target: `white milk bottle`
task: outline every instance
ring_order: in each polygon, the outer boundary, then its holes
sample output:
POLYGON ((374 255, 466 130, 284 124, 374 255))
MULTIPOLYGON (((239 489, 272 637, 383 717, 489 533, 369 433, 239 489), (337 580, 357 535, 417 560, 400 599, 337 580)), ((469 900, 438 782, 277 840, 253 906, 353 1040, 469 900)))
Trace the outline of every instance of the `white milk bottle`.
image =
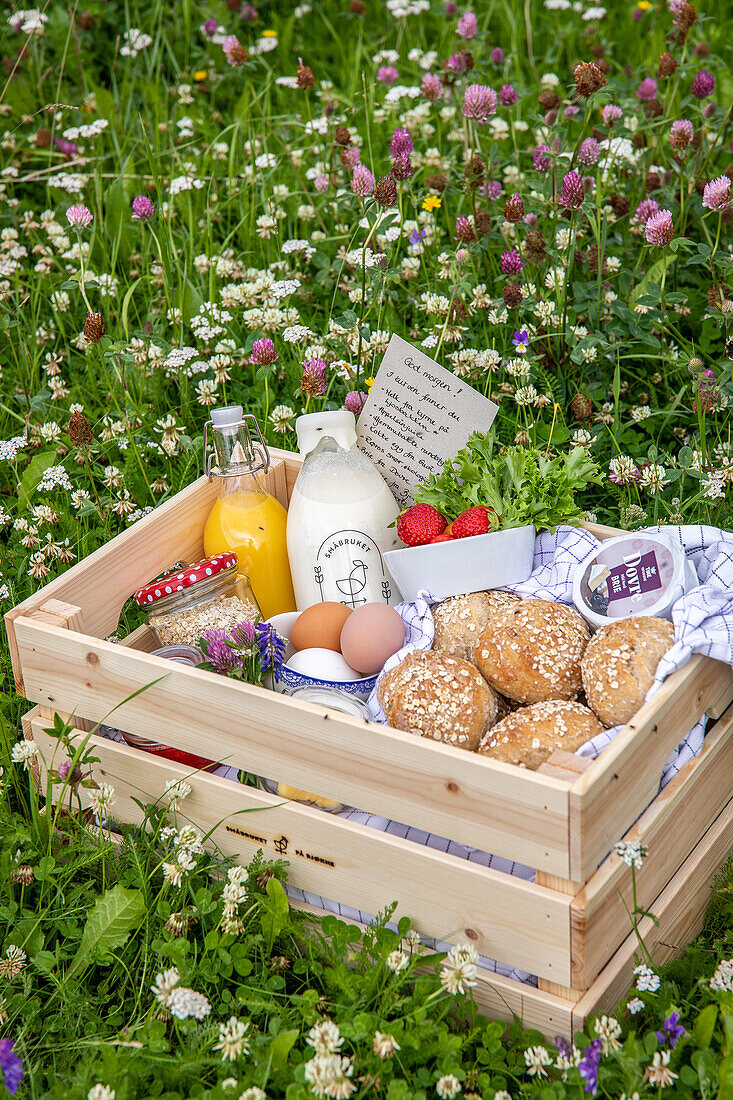
POLYGON ((302 415, 295 423, 299 449, 304 461, 290 499, 287 526, 287 545, 297 608, 301 611, 317 602, 334 601, 355 609, 368 602, 398 603, 400 595, 386 567, 382 554, 401 545, 395 527, 389 526, 399 514, 400 509, 381 475, 356 445, 355 419, 353 413, 343 410, 302 415))

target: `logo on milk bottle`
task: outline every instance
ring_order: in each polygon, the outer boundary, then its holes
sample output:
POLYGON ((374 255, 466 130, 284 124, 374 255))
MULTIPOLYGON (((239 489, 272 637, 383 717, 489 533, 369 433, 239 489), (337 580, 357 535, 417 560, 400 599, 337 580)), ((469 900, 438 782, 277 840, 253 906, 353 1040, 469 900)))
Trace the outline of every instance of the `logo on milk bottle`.
POLYGON ((357 529, 343 529, 332 533, 321 543, 314 560, 314 579, 319 591, 321 602, 334 601, 355 608, 369 602, 381 602, 388 603, 392 595, 392 583, 386 570, 379 546, 370 536, 357 529))

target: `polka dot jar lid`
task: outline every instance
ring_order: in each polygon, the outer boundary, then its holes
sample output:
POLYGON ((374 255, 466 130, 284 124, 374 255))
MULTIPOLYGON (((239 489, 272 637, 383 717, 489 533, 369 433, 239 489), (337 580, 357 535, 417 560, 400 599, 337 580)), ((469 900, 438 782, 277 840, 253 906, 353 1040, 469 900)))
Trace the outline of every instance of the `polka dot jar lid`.
POLYGON ((139 606, 144 607, 207 579, 237 565, 237 556, 232 551, 202 559, 178 572, 164 576, 134 593, 134 598, 139 606))

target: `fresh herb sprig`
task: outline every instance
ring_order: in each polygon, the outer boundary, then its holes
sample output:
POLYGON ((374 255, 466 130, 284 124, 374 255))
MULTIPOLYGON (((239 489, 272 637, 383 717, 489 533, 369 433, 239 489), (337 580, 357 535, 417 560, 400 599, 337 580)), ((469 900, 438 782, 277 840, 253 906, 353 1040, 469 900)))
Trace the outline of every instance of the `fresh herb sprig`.
POLYGON ((440 474, 432 475, 414 491, 414 501, 432 505, 451 521, 468 508, 479 505, 493 509, 499 518, 499 530, 528 525, 552 531, 562 524, 576 525, 583 510, 574 496, 588 487, 601 482, 601 470, 580 445, 568 452, 549 457, 534 447, 514 446, 497 450, 492 433, 474 433, 455 459, 446 461, 440 474))

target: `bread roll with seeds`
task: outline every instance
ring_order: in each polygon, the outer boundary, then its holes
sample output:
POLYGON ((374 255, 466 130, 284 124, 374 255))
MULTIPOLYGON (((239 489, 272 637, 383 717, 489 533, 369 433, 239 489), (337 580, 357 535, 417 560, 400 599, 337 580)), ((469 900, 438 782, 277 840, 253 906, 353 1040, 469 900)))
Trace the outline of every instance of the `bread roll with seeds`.
POLYGON ((625 724, 633 717, 642 705, 653 682, 659 661, 674 643, 674 628, 670 622, 659 617, 641 616, 617 620, 604 625, 595 633, 586 650, 581 665, 584 690, 590 707, 607 727, 625 724))
POLYGON ((474 648, 480 632, 489 620, 497 613, 520 599, 516 594, 497 590, 492 590, 451 597, 432 610, 435 629, 433 646, 435 650, 474 663, 474 648))
POLYGON ((379 683, 377 695, 389 723, 396 728, 472 751, 478 747, 481 737, 497 718, 497 696, 473 665, 465 661, 433 651, 413 651, 407 655, 400 665, 386 674, 379 683))
POLYGON ((492 727, 482 738, 478 752, 504 762, 534 770, 547 760, 555 750, 560 749, 572 753, 588 740, 602 731, 603 727, 594 714, 587 708, 578 703, 561 700, 549 700, 523 707, 513 712, 492 727))
POLYGON ((503 609, 490 619, 480 634, 475 649, 475 664, 492 688, 509 698, 521 703, 532 703, 548 700, 573 700, 581 689, 581 675, 580 662, 590 637, 587 624, 576 611, 562 604, 542 599, 526 599, 503 609))

